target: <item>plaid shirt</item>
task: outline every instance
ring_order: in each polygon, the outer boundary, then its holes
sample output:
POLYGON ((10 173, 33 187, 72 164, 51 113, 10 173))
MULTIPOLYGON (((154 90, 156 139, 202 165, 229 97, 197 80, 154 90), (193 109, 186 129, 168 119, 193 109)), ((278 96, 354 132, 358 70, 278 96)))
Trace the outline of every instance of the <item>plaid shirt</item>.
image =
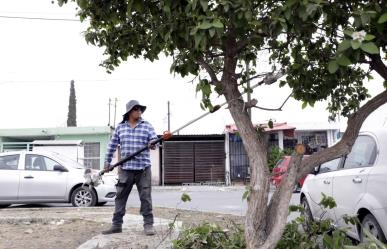
MULTIPOLYGON (((126 157, 149 144, 151 140, 158 139, 154 129, 151 124, 146 121, 141 119, 134 128, 131 128, 128 122, 120 123, 115 130, 115 131, 108 146, 106 155, 105 159, 105 163, 111 163, 113 154, 115 151, 118 145, 120 145, 121 151, 121 157, 122 159, 126 157)), ((141 170, 147 167, 151 166, 149 149, 144 151, 127 162, 122 165, 122 169, 127 170, 141 170)))

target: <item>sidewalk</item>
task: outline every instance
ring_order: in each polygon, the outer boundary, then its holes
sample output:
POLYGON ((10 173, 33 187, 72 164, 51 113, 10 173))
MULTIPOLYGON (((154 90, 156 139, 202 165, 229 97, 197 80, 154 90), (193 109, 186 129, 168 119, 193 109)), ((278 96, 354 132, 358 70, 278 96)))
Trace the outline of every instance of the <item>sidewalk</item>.
MULTIPOLYGON (((113 207, 68 208, 59 208, 53 207, 51 208, 18 208, 0 209, 0 226, 11 225, 11 227, 18 227, 20 225, 38 224, 51 227, 52 231, 57 231, 66 226, 79 231, 80 228, 85 231, 93 229, 91 227, 83 226, 76 226, 77 221, 82 221, 90 224, 94 224, 93 230, 101 231, 110 226, 113 211, 113 207)), ((182 223, 176 220, 174 229, 169 229, 169 224, 173 222, 172 220, 155 217, 155 221, 154 226, 157 234, 153 236, 146 236, 143 231, 143 220, 142 216, 127 213, 124 217, 123 232, 119 234, 106 235, 98 234, 76 248, 79 249, 109 249, 113 248, 118 249, 165 249, 170 248, 171 241, 177 237, 182 223)), ((18 240, 23 240, 23 234, 30 234, 33 236, 39 236, 43 241, 40 248, 48 248, 44 238, 50 239, 51 232, 42 235, 35 229, 25 228, 15 235, 18 240)), ((65 232, 61 235, 63 240, 72 240, 65 232)), ((26 242, 27 249, 30 242, 26 242)))
MULTIPOLYGON (((92 238, 78 247, 77 249, 89 249, 104 248, 127 249, 131 248, 136 249, 146 249, 151 248, 164 249, 171 248, 171 241, 177 237, 181 226, 181 222, 175 222, 175 229, 169 229, 169 224, 173 221, 160 218, 155 218, 154 226, 157 234, 153 236, 146 236, 143 231, 143 225, 142 216, 129 214, 124 216, 123 232, 118 234, 104 235, 100 234, 92 238)), ((103 218, 98 220, 101 222, 111 223, 111 218, 103 218)))

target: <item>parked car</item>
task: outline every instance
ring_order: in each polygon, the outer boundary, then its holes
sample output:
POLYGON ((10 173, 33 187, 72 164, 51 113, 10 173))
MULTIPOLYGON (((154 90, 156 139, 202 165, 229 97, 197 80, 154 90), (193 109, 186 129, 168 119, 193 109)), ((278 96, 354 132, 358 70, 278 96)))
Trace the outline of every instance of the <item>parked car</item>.
POLYGON ((10 152, 0 153, 0 207, 6 207, 12 204, 43 203, 61 202, 68 203, 78 207, 89 206, 102 205, 109 201, 113 201, 116 194, 115 181, 114 177, 104 177, 103 183, 94 188, 84 187, 82 186, 85 180, 84 175, 85 168, 80 164, 62 155, 52 152, 36 152, 18 151, 16 152, 10 152))
MULTIPOLYGON (((284 156, 279 160, 275 166, 272 171, 271 182, 275 187, 278 187, 280 184, 284 176, 288 169, 291 158, 291 156, 284 156)), ((300 179, 295 187, 294 191, 300 191, 303 184, 305 180, 306 176, 301 179, 300 179)), ((303 156, 306 157, 307 157, 307 155, 303 156)))
POLYGON ((351 152, 345 157, 336 159, 323 164, 317 168, 316 173, 307 178, 301 191, 300 200, 305 209, 306 221, 313 219, 317 221, 322 217, 332 219, 334 227, 349 227, 348 235, 356 240, 363 241, 366 236, 362 229, 367 229, 372 234, 381 241, 386 242, 387 232, 387 192, 385 189, 387 185, 387 129, 367 132, 361 132, 352 148, 351 152), (322 192, 327 196, 332 196, 338 206, 332 209, 324 210, 318 205, 322 198, 322 192), (359 220, 361 224, 354 225, 346 224, 343 218, 345 215, 356 216, 359 220))

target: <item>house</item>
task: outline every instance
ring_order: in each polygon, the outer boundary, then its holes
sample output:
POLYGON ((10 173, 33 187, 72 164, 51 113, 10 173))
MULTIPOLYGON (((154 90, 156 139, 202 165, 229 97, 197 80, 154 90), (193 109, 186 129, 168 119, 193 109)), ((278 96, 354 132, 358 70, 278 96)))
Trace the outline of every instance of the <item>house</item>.
MULTIPOLYGON (((273 123, 273 127, 269 128, 267 124, 258 124, 268 134, 267 139, 268 148, 275 146, 281 149, 293 149, 296 144, 301 143, 305 145, 307 149, 307 154, 310 154, 322 148, 329 147, 339 139, 340 132, 338 124, 304 123, 295 124, 279 123, 273 123)), ((225 146, 227 160, 226 161, 226 176, 229 176, 226 180, 227 183, 238 181, 245 181, 249 179, 250 171, 248 158, 235 124, 226 125, 225 130, 226 141, 225 146)))
MULTIPOLYGON (((112 132, 112 128, 107 126, 105 127, 67 127, 45 128, 8 129, 0 129, 0 152, 15 150, 27 150, 32 151, 35 145, 35 150, 44 146, 49 150, 56 150, 58 152, 63 152, 63 146, 73 146, 77 151, 79 157, 72 159, 74 159, 88 167, 96 169, 101 169, 103 166, 104 154, 112 132), (82 147, 82 152, 79 151, 79 147, 82 147)), ((68 150, 66 151, 72 155, 72 151, 68 150)))

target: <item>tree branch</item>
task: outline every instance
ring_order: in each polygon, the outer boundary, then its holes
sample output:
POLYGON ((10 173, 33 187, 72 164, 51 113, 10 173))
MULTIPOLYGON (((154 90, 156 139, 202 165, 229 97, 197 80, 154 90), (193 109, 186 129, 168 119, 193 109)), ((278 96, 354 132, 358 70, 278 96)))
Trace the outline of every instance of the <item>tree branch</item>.
POLYGON ((383 62, 379 54, 375 55, 369 55, 369 56, 371 59, 370 65, 372 69, 373 69, 387 81, 387 68, 385 64, 383 62))
POLYGON ((256 105, 250 107, 254 107, 262 110, 271 111, 282 111, 282 109, 285 104, 289 99, 292 95, 292 92, 284 101, 280 107, 278 108, 268 108, 256 106, 256 105))
POLYGON ((349 153, 358 135, 360 129, 364 121, 371 113, 384 104, 387 103, 387 90, 386 90, 371 99, 348 118, 348 122, 347 128, 342 138, 338 143, 333 146, 323 150, 315 153, 309 157, 304 159, 297 175, 297 180, 301 178, 311 172, 313 168, 323 163, 340 157, 345 155, 349 153))
POLYGON ((215 72, 211 67, 203 58, 199 58, 198 61, 199 64, 206 70, 209 75, 211 79, 215 84, 219 84, 220 83, 217 77, 215 72))
MULTIPOLYGON (((267 72, 266 73, 258 74, 254 76, 240 82, 240 84, 242 84, 257 78, 259 78, 267 75, 271 73, 267 72)), ((237 75, 238 78, 242 76, 238 76, 242 74, 243 73, 241 73, 237 75)))

